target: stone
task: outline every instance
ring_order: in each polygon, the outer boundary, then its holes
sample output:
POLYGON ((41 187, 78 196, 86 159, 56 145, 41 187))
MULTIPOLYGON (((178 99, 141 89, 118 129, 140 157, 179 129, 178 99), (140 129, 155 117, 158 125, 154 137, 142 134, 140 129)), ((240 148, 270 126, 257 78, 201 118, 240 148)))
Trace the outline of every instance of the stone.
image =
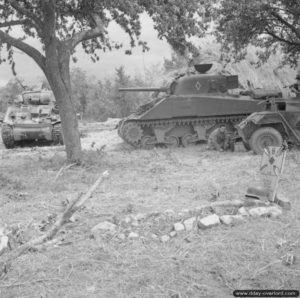
POLYGON ((167 235, 163 235, 161 238, 161 241, 164 243, 168 242, 170 239, 171 238, 167 235))
POLYGON ((189 214, 190 210, 188 209, 183 209, 182 208, 181 213, 185 214, 183 215, 189 214))
POLYGON ((134 232, 130 232, 128 236, 128 239, 135 239, 139 238, 139 234, 138 234, 134 232))
POLYGON ((178 232, 186 230, 185 229, 184 225, 182 223, 178 222, 176 224, 175 222, 173 226, 175 231, 178 232))
POLYGON ((74 223, 78 221, 79 221, 79 216, 75 215, 74 213, 69 219, 70 222, 74 223))
POLYGON ((239 223, 246 221, 245 220, 244 216, 240 215, 224 215, 220 217, 221 224, 222 223, 226 225, 233 225, 239 223))
POLYGON ((171 233, 170 231, 170 235, 169 233, 170 237, 174 238, 172 237, 174 237, 178 234, 177 233, 176 231, 172 231, 171 233))
POLYGON ((193 230, 194 224, 195 226, 196 218, 197 217, 192 217, 190 218, 185 220, 183 223, 185 227, 186 231, 190 231, 193 230))
POLYGON ((238 214, 247 217, 245 216, 249 216, 249 214, 245 207, 242 207, 238 209, 238 214))
POLYGON ((134 216, 132 216, 133 220, 140 221, 146 219, 147 215, 142 213, 139 213, 134 216))
POLYGON ((101 232, 105 232, 109 231, 111 232, 115 232, 117 226, 114 224, 110 222, 106 221, 102 222, 98 224, 91 229, 92 233, 96 233, 100 231, 101 232))
POLYGON ((291 205, 290 200, 286 197, 280 194, 277 194, 275 198, 274 203, 275 203, 284 209, 289 210, 291 210, 291 205))
POLYGON ((122 233, 117 236, 119 240, 120 239, 121 240, 125 240, 126 237, 125 234, 122 233))
POLYGON ((125 223, 129 224, 131 221, 132 220, 130 216, 126 216, 124 220, 125 223))
POLYGON ((280 207, 276 206, 271 206, 269 207, 258 207, 250 209, 249 210, 249 214, 253 217, 270 217, 275 218, 281 215, 282 214, 282 210, 280 207))
POLYGON ((134 220, 131 224, 132 226, 137 227, 139 224, 137 220, 134 220))
POLYGON ((159 237, 155 234, 151 234, 151 238, 154 240, 157 240, 158 238, 159 237))
POLYGON ((218 215, 214 214, 207 216, 198 220, 198 227, 201 229, 209 228, 214 226, 220 224, 220 219, 218 215))
POLYGON ((168 216, 175 216, 175 211, 171 209, 168 209, 164 211, 164 214, 168 216))
POLYGON ((4 235, 0 236, 0 255, 8 246, 9 239, 8 236, 4 235))

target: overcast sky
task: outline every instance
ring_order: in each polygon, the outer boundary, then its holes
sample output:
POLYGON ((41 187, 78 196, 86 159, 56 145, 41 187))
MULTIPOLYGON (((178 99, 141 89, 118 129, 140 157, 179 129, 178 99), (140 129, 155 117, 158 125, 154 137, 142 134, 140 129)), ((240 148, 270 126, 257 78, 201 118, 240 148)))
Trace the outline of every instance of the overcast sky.
MULTIPOLYGON (((100 61, 93 63, 88 56, 83 53, 80 45, 76 48, 77 52, 76 56, 78 60, 77 64, 72 63, 70 67, 79 67, 87 71, 88 75, 94 75, 100 79, 109 76, 113 76, 115 68, 123 65, 130 74, 138 74, 143 75, 145 68, 153 66, 155 64, 162 63, 164 57, 170 58, 171 50, 168 44, 164 41, 158 39, 156 31, 153 28, 153 24, 151 20, 148 16, 144 15, 142 17, 142 40, 147 41, 150 47, 150 51, 143 53, 139 47, 133 49, 133 55, 124 55, 125 49, 129 49, 129 39, 119 26, 115 24, 111 24, 109 28, 110 35, 113 40, 124 42, 124 48, 117 51, 113 51, 108 53, 104 53, 100 52, 100 61)), ((42 76, 42 73, 34 61, 25 54, 21 53, 20 51, 16 51, 15 59, 16 63, 16 70, 19 77, 25 80, 25 83, 29 84, 33 84, 38 81, 38 78, 42 76)), ((10 66, 6 63, 2 63, 0 66, 0 86, 5 85, 13 76, 10 66)), ((37 45, 35 41, 30 42, 37 45)))

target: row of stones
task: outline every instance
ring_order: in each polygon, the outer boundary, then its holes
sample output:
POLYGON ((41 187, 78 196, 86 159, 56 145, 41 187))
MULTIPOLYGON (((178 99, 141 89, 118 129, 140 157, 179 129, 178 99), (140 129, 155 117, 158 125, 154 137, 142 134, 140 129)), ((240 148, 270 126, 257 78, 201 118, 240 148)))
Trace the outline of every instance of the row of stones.
MULTIPOLYGON (((196 228, 201 229, 206 229, 220 224, 229 225, 234 225, 246 221, 247 217, 267 217, 276 218, 282 214, 282 210, 279 206, 273 205, 275 206, 266 206, 250 208, 240 207, 236 215, 225 215, 219 216, 215 213, 201 218, 200 216, 195 216, 173 223, 171 231, 167 234, 160 236, 154 233, 151 234, 151 238, 155 240, 159 240, 162 242, 167 242, 178 234, 185 231, 188 232, 196 228)), ((92 228, 92 232, 95 238, 101 237, 106 234, 115 235, 116 233, 119 240, 132 239, 136 239, 140 237, 139 233, 135 231, 130 231, 127 236, 119 230, 117 225, 108 221, 106 221, 98 224, 92 228)), ((133 227, 138 227, 140 222, 149 218, 149 215, 140 213, 135 215, 125 216, 124 222, 131 225, 133 227)), ((175 217, 175 212, 169 209, 163 213, 171 217, 175 217)))

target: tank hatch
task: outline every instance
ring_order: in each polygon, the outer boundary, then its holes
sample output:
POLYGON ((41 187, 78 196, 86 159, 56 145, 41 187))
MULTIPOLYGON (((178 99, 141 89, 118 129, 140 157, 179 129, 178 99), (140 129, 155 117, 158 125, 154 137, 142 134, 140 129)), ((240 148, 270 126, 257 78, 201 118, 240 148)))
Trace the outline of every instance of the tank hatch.
POLYGON ((195 64, 194 67, 197 72, 201 74, 204 74, 211 69, 213 64, 195 64))

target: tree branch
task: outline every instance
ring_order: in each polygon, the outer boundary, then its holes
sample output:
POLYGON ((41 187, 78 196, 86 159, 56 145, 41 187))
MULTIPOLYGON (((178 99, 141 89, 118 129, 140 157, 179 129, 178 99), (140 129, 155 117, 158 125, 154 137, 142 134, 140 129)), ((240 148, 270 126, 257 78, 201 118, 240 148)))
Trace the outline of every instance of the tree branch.
POLYGON ((275 39, 281 42, 286 43, 290 45, 298 45, 299 47, 300 43, 300 42, 292 42, 288 40, 281 37, 280 37, 274 33, 270 30, 266 28, 265 30, 267 34, 268 34, 274 38, 275 39))
POLYGON ((105 27, 101 19, 98 15, 93 15, 93 19, 95 23, 95 27, 89 30, 86 30, 73 35, 70 39, 65 42, 68 43, 69 43, 71 47, 71 49, 73 49, 81 42, 98 37, 105 31, 105 27))
POLYGON ((42 28, 42 22, 34 13, 27 9, 21 6, 17 1, 13 0, 8 0, 8 3, 18 12, 26 16, 34 21, 37 26, 37 27, 42 28))
POLYGON ((0 23, 0 28, 6 27, 19 25, 23 25, 27 23, 27 22, 31 22, 27 19, 22 19, 24 20, 7 21, 7 22, 0 23))
POLYGON ((87 193, 83 196, 80 195, 75 199, 69 203, 65 210, 58 218, 51 228, 43 235, 39 237, 30 240, 16 249, 12 251, 6 255, 1 259, 0 268, 0 279, 7 273, 8 269, 11 265, 12 261, 19 257, 21 255, 25 253, 30 249, 42 244, 48 241, 53 239, 54 237, 65 223, 70 219, 72 215, 86 203, 86 201, 90 199, 97 188, 101 183, 109 177, 108 171, 104 171, 92 186, 88 189, 87 193))
POLYGON ((294 26, 282 18, 278 13, 274 12, 271 11, 271 15, 273 15, 278 20, 286 26, 293 32, 294 32, 299 39, 300 39, 300 32, 294 27, 296 26, 294 26))
POLYGON ((14 47, 17 48, 25 53, 29 56, 38 64, 41 69, 45 72, 45 57, 37 50, 35 48, 24 42, 19 39, 17 39, 0 30, 0 41, 9 44, 14 47))

